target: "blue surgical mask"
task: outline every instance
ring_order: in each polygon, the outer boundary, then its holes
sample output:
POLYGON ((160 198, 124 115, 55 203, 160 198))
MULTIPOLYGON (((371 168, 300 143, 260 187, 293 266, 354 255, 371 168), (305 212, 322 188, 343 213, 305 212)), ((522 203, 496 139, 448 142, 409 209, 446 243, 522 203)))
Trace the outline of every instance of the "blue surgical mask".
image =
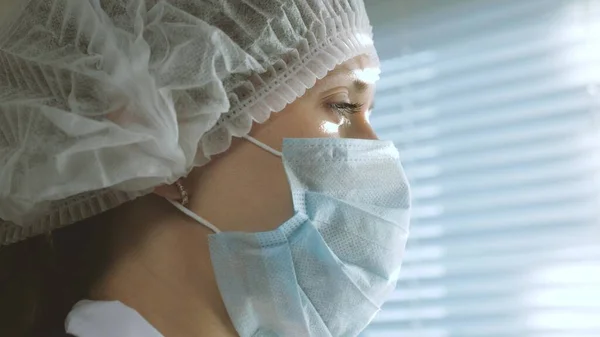
POLYGON ((209 236, 210 254, 219 289, 233 324, 241 337, 275 336, 296 337, 320 337, 357 336, 371 321, 395 286, 398 278, 408 233, 410 201, 409 186, 399 159, 398 151, 391 142, 371 140, 341 139, 285 139, 281 153, 248 136, 246 139, 275 155, 281 156, 289 182, 294 203, 295 215, 275 230, 257 233, 222 232, 202 218, 177 204, 178 208, 217 233, 209 236))

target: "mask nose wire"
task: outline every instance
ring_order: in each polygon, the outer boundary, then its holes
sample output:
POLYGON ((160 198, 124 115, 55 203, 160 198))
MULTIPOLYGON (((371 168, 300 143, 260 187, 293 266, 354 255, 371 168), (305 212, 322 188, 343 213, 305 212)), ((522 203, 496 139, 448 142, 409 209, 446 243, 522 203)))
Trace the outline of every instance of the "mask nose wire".
POLYGON ((221 231, 215 226, 207 220, 198 215, 190 210, 179 203, 169 199, 167 199, 168 201, 185 214, 211 230, 215 233, 220 233, 221 231))
POLYGON ((243 138, 272 154, 278 157, 282 157, 282 152, 280 152, 263 143, 252 137, 247 135, 246 134, 243 138))

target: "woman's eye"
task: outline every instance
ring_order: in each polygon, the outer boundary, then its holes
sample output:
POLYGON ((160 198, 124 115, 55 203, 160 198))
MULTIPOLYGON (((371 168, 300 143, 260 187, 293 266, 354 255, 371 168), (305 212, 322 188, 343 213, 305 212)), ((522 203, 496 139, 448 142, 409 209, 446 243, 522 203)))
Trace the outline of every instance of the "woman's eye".
POLYGON ((344 116, 360 113, 361 112, 364 105, 359 103, 339 102, 341 103, 331 103, 329 104, 330 108, 334 110, 341 115, 344 116))

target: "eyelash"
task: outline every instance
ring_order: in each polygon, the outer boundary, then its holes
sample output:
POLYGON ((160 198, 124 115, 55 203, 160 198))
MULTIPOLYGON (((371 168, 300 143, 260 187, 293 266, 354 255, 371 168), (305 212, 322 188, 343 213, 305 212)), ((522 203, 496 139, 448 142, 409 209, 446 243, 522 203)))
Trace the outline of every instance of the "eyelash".
POLYGON ((342 102, 340 103, 331 103, 330 102, 329 107, 337 112, 342 115, 350 115, 360 113, 364 104, 356 103, 350 103, 342 102))

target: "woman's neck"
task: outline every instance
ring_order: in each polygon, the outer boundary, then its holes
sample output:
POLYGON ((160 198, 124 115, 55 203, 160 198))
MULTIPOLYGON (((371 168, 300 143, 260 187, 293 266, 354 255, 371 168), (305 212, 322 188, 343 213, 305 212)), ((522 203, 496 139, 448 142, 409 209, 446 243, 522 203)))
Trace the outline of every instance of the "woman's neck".
POLYGON ((191 224, 174 211, 174 215, 162 220, 156 218, 146 223, 151 229, 146 228, 148 235, 136 249, 121 255, 92 292, 92 300, 117 300, 134 309, 141 315, 165 337, 218 336, 238 336, 229 318, 217 287, 210 259, 207 236, 209 232, 201 226, 191 224))

